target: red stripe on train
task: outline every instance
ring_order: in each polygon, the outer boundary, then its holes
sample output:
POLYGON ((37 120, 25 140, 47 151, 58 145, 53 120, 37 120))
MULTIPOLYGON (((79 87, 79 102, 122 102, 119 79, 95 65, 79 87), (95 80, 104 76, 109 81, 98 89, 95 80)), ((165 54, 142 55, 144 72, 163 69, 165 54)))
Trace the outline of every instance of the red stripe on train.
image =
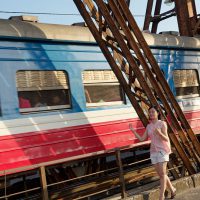
POLYGON ((22 167, 49 161, 81 155, 103 150, 106 150, 133 144, 139 142, 134 137, 134 135, 129 131, 128 124, 133 122, 133 126, 143 128, 138 132, 143 132, 144 130, 141 123, 138 119, 134 120, 124 120, 102 123, 98 123, 90 125, 83 125, 74 127, 57 129, 46 131, 28 133, 5 136, 0 137, 0 170, 6 170, 14 168, 22 167))
MULTIPOLYGON (((82 155, 99 151, 112 149, 117 147, 121 147, 138 143, 138 141, 130 131, 128 124, 133 122, 133 126, 139 128, 137 132, 144 132, 144 127, 139 119, 130 119, 128 120, 123 120, 108 122, 92 124, 93 125, 83 125, 66 128, 55 129, 46 131, 42 131, 5 136, 0 137, 0 171, 5 170, 37 164, 44 162, 47 162, 59 159, 68 158, 80 155, 82 155)), ((187 113, 188 120, 191 125, 196 133, 200 133, 200 119, 196 117, 200 115, 200 111, 198 115, 195 111, 194 115, 191 113, 187 113), (195 119, 193 118, 195 115, 195 119)))

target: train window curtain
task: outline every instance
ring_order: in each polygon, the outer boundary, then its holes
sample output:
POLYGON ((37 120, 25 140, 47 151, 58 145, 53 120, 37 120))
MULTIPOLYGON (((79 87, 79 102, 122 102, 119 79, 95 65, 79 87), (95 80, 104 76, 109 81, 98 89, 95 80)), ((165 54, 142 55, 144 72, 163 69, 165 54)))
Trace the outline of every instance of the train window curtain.
POLYGON ((183 69, 185 70, 175 70, 173 74, 174 83, 176 91, 176 96, 179 98, 185 98, 198 97, 200 96, 199 85, 199 78, 198 71, 194 69, 191 70, 187 69, 189 70, 183 69))
POLYGON ((19 103, 20 112, 28 112, 43 111, 55 109, 61 109, 70 108, 70 92, 68 82, 68 77, 66 71, 39 71, 35 70, 31 71, 27 71, 18 71, 16 75, 16 84, 18 93, 19 103))
POLYGON ((111 106, 120 105, 124 103, 124 94, 120 85, 113 71, 109 70, 87 70, 82 73, 82 77, 84 85, 85 94, 86 100, 86 106, 88 107, 107 106, 111 106))

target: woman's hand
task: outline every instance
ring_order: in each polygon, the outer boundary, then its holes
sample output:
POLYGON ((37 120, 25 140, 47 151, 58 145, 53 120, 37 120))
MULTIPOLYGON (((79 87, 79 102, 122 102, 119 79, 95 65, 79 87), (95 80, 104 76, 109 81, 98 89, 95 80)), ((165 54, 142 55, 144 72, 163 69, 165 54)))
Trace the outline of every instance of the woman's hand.
POLYGON ((132 125, 133 124, 129 124, 129 127, 131 131, 135 136, 137 138, 141 141, 145 141, 143 140, 147 139, 147 132, 145 131, 143 135, 144 136, 140 136, 134 129, 132 125))
POLYGON ((156 134, 160 136, 162 133, 161 134, 161 129, 157 128, 156 127, 155 132, 156 134))
POLYGON ((156 128, 155 130, 155 134, 162 138, 163 140, 168 141, 169 139, 167 133, 162 130, 163 129, 156 128))

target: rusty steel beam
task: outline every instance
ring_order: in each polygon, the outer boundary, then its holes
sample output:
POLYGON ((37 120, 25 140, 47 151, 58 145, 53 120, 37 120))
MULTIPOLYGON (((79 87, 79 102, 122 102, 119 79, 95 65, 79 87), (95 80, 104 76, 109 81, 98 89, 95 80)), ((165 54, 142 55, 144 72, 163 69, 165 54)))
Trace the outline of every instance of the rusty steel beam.
POLYGON ((189 18, 189 13, 187 4, 187 0, 174 0, 175 2, 175 6, 177 15, 177 19, 179 28, 180 35, 183 36, 193 36, 192 31, 192 29, 189 18))
MULTIPOLYGON (((148 71, 149 67, 145 60, 142 56, 139 49, 144 43, 139 42, 139 46, 135 41, 129 29, 131 29, 133 32, 140 29, 137 27, 131 27, 130 19, 132 16, 127 17, 127 13, 130 13, 128 7, 124 1, 115 1, 111 0, 105 3, 105 2, 100 0, 96 0, 92 7, 92 11, 96 10, 100 11, 106 24, 106 28, 110 30, 105 33, 110 37, 115 37, 114 41, 111 45, 115 43, 115 48, 118 47, 122 53, 121 57, 124 57, 131 69, 134 73, 143 89, 146 96, 150 100, 151 104, 158 105, 157 97, 153 94, 159 95, 157 94, 161 93, 161 98, 167 108, 167 111, 171 114, 173 119, 176 121, 173 125, 173 128, 169 127, 171 133, 170 136, 178 151, 188 170, 191 174, 196 171, 190 162, 189 158, 192 158, 198 165, 199 161, 198 157, 193 146, 185 135, 177 120, 168 104, 166 99, 163 93, 164 90, 160 88, 162 86, 157 84, 157 80, 154 80, 154 75, 148 71), (136 54, 136 55, 143 67, 151 82, 156 89, 153 93, 144 79, 139 67, 129 50, 130 46, 136 54), (179 134, 180 138, 189 151, 189 157, 184 151, 182 146, 179 142, 174 132, 173 133, 174 127, 179 134), (119 24, 123 31, 119 31, 119 24), (96 5, 96 9, 94 5, 96 5)), ((114 72, 118 78, 124 76, 121 74, 122 67, 116 63, 116 58, 112 57, 114 55, 109 53, 109 49, 106 45, 106 37, 103 38, 101 34, 97 31, 102 28, 98 28, 99 24, 97 18, 97 25, 91 18, 91 13, 88 12, 81 0, 79 1, 74 0, 78 8, 82 14, 90 29, 102 50, 102 51, 110 64, 114 72)), ((118 79, 120 83, 123 83, 121 87, 125 88, 125 92, 129 89, 128 97, 131 97, 133 101, 138 101, 138 97, 130 88, 130 79, 132 79, 132 73, 128 72, 129 78, 128 76, 129 81, 123 80, 118 79)), ((136 111, 144 124, 146 126, 146 119, 143 118, 145 115, 140 104, 137 104, 137 108, 136 111)), ((146 44, 145 48, 148 48, 148 45, 146 44)), ((91 0, 90 5, 94 2, 91 0)), ((164 79, 163 75, 161 79, 164 79)), ((162 110, 161 106, 160 108, 161 112, 162 110)))
MULTIPOLYGON (((199 155, 200 151, 198 151, 200 147, 190 127, 187 126, 190 125, 186 123, 185 127, 181 127, 174 114, 174 108, 180 115, 180 117, 183 123, 185 119, 182 111, 177 108, 178 104, 174 103, 175 97, 170 101, 173 105, 172 109, 168 104, 169 98, 168 100, 169 87, 167 83, 154 58, 133 18, 125 1, 118 1, 110 0, 105 3, 103 0, 96 0, 92 10, 94 13, 94 8, 96 4, 96 10, 100 11, 106 25, 106 28, 110 31, 106 31, 107 36, 115 38, 110 44, 112 50, 112 45, 119 48, 120 51, 113 50, 115 56, 120 52, 120 57, 121 61, 126 60, 131 68, 127 74, 129 81, 118 79, 121 84, 123 81, 122 87, 125 88, 125 92, 129 89, 132 81, 129 79, 133 79, 132 72, 138 80, 140 85, 143 89, 144 93, 151 103, 159 106, 157 98, 161 99, 166 110, 172 118, 173 126, 171 129, 169 122, 170 137, 176 147, 190 174, 196 171, 190 162, 190 157, 198 166, 200 162, 199 155), (147 75, 155 91, 152 93, 151 89, 144 79, 143 75, 138 64, 129 50, 129 48, 133 49, 137 57, 142 65, 146 75, 147 75), (189 156, 185 153, 174 132, 174 127, 179 136, 179 137, 187 149, 189 156), (147 59, 151 61, 153 71, 151 71, 148 65, 145 61, 147 59), (165 81, 168 87, 167 89, 160 87, 163 85, 163 81, 165 81), (145 54, 146 58, 143 58, 139 48, 141 48, 145 54), (132 31, 138 40, 138 44, 132 36, 132 31), (188 133, 189 137, 185 136, 185 132, 188 133), (119 26, 121 27, 122 31, 119 31, 119 26), (158 74, 154 74, 153 70, 158 74), (162 84, 157 83, 158 80, 162 84), (156 75, 156 80, 153 76, 156 75), (152 64, 157 66, 155 68, 152 64), (185 129, 186 126, 189 130, 185 129), (162 79, 158 79, 159 76, 162 79), (194 141, 192 144, 191 140, 194 141)), ((79 6, 83 2, 79 0, 78 6, 80 12, 84 12, 83 16, 87 23, 91 31, 96 39, 109 63, 111 64, 111 67, 118 78, 123 76, 120 71, 123 68, 116 63, 116 57, 111 58, 113 55, 108 53, 109 49, 105 44, 108 42, 105 40, 107 37, 102 38, 102 34, 98 35, 98 30, 102 29, 95 26, 99 26, 99 23, 95 24, 90 18, 91 14, 87 12, 87 9, 84 10, 85 4, 81 9, 79 6)), ((138 95, 131 90, 128 96, 137 101, 141 101, 147 104, 146 98, 138 98, 138 95)), ((140 117, 145 115, 140 104, 139 103, 136 111, 145 125, 147 121, 140 117)), ((94 1, 90 0, 90 5, 94 1)), ((159 108, 162 112, 162 107, 159 108)))
MULTIPOLYGON (((160 14, 162 2, 162 0, 157 0, 156 3, 154 15, 155 16, 161 15, 160 14)), ((152 27, 151 33, 152 31, 152 33, 156 33, 157 31, 158 25, 160 21, 161 20, 155 20, 154 22, 153 20, 152 27)))
POLYGON ((175 4, 176 11, 177 15, 177 19, 179 28, 180 35, 183 36, 194 36, 195 30, 198 22, 197 15, 196 7, 195 2, 194 0, 174 0, 175 4))
MULTIPOLYGON (((115 59, 113 58, 112 53, 111 53, 106 45, 106 43, 99 33, 95 23, 94 22, 91 18, 91 13, 88 13, 86 6, 85 8, 85 3, 88 8, 90 4, 91 5, 92 5, 91 9, 94 11, 96 9, 93 7, 93 2, 90 0, 84 0, 84 4, 82 0, 74 0, 74 2, 76 5, 79 11, 83 17, 91 31, 102 51, 107 60, 116 76, 118 79, 129 99, 135 109, 137 113, 140 113, 142 123, 147 125, 148 124, 148 120, 146 115, 144 114, 135 97, 127 84, 126 80, 121 72, 115 59), (89 5, 87 3, 85 2, 89 2, 89 5)), ((133 66, 136 66, 135 61, 133 61, 133 66)), ((110 13, 106 14, 108 15, 110 19, 110 13)), ((114 22, 113 20, 114 26, 116 26, 114 22)), ((116 29, 118 30, 117 26, 116 29)))
POLYGON ((136 101, 139 102, 141 102, 141 108, 145 110, 150 106, 150 104, 144 97, 143 99, 144 94, 143 90, 140 90, 139 95, 138 93, 139 88, 138 81, 135 80, 135 78, 133 83, 132 79, 132 75, 129 73, 131 69, 131 67, 126 64, 126 62, 123 57, 123 54, 115 44, 116 43, 116 39, 113 37, 112 33, 109 32, 108 29, 103 32, 101 31, 102 29, 100 26, 104 26, 104 24, 102 24, 102 18, 101 20, 102 15, 98 13, 96 8, 91 0, 87 0, 89 10, 95 18, 99 24, 100 36, 101 35, 106 38, 107 38, 106 45, 110 47, 112 49, 113 53, 113 58, 119 62, 121 70, 125 72, 126 76, 130 74, 129 83, 129 87, 132 86, 137 92, 133 93, 135 97, 135 98, 140 99, 136 101))
MULTIPOLYGON (((173 108, 176 111, 177 115, 181 122, 183 122, 183 126, 185 129, 186 130, 192 130, 187 121, 182 111, 173 94, 167 82, 164 77, 164 76, 157 63, 150 49, 142 34, 133 17, 129 9, 123 4, 123 8, 125 15, 129 20, 130 26, 134 32, 134 33, 141 48, 142 48, 147 60, 148 60, 151 66, 154 71, 153 73, 155 73, 156 77, 160 83, 162 83, 163 88, 161 88, 165 91, 167 98, 168 96, 168 101, 172 103, 173 108)), ((196 146, 196 149, 200 156, 200 145, 195 136, 194 138, 195 135, 192 131, 191 133, 190 131, 189 136, 196 146)), ((143 55, 141 55, 137 54, 138 58, 139 58, 140 62, 145 61, 141 58, 143 57, 138 57, 143 55)), ((150 68, 149 69, 146 65, 146 70, 147 68, 148 72, 147 74, 151 76, 153 78, 149 70, 150 68)), ((130 38, 132 43, 134 41, 132 37, 132 39, 130 38)), ((166 103, 166 107, 168 107, 168 106, 166 103)), ((136 52, 136 49, 133 50, 136 52)), ((154 81, 152 78, 152 82, 154 81)), ((159 92, 161 94, 162 94, 162 90, 161 93, 159 92)), ((176 119, 173 120, 177 121, 176 119)), ((145 62, 144 65, 145 67, 145 62)))
POLYGON ((126 0, 126 2, 129 8, 131 0, 126 0))
POLYGON ((155 8, 152 7, 154 7, 154 0, 148 0, 147 2, 147 6, 143 30, 149 30, 150 24, 152 24, 151 34, 152 33, 157 33, 158 23, 173 16, 177 16, 177 20, 180 34, 182 36, 193 36, 196 34, 200 34, 200 26, 198 22, 196 7, 195 0, 170 0, 175 3, 175 8, 166 12, 162 13, 160 13, 162 5, 162 0, 156 0, 155 8), (152 14, 153 8, 154 10, 154 15, 152 14))
MULTIPOLYGON (((91 0, 87 0, 89 10, 98 22, 99 23, 99 27, 100 33, 103 37, 107 38, 108 41, 105 41, 107 46, 109 46, 113 51, 113 58, 117 60, 119 63, 122 71, 124 71, 128 76, 130 73, 131 67, 129 67, 123 57, 123 54, 115 44, 116 42, 116 40, 111 33, 107 30, 106 29, 103 33, 102 30, 101 26, 100 28, 101 25, 105 26, 102 23, 101 14, 98 13, 96 8, 91 0)), ((142 105, 142 109, 145 109, 150 106, 150 104, 146 99, 142 97, 144 93, 141 89, 139 93, 135 91, 134 96, 140 101, 142 105)), ((129 85, 130 86, 135 87, 137 91, 139 90, 138 86, 139 88, 138 82, 135 83, 135 80, 133 83, 132 79, 131 81, 132 77, 130 74, 129 85)), ((135 59, 137 59, 136 57, 135 59)))
MULTIPOLYGON (((115 44, 116 42, 116 40, 111 33, 108 30, 102 33, 105 38, 107 38, 108 41, 105 41, 107 46, 109 46, 113 51, 113 58, 117 60, 120 65, 122 71, 123 71, 128 75, 130 74, 129 84, 129 88, 131 86, 135 88, 138 92, 139 89, 138 80, 137 82, 134 78, 134 81, 130 80, 132 79, 132 75, 130 73, 131 67, 127 65, 125 59, 123 58, 123 54, 115 44)), ((142 105, 141 104, 142 109, 145 109, 150 106, 150 103, 144 98, 142 96, 144 92, 141 89, 138 95, 138 93, 139 92, 134 93, 134 96, 140 101, 142 105)), ((102 21, 100 16, 97 12, 97 10, 94 6, 94 5, 91 0, 89 0, 89 6, 90 12, 95 13, 95 17, 99 23, 99 26, 101 26, 100 22, 102 21)), ((100 28, 99 28, 100 30, 102 29, 100 28)), ((123 34, 122 36, 124 37, 123 34)), ((135 59, 137 59, 136 57, 135 59)))
POLYGON ((160 22, 171 17, 176 15, 175 10, 174 8, 170 10, 160 14, 163 1, 161 0, 155 0, 157 1, 151 0, 147 0, 147 5, 145 17, 144 23, 143 30, 148 30, 152 33, 157 33, 158 25, 160 22), (150 24, 152 24, 151 31, 150 30, 150 24), (154 9, 154 14, 152 14, 153 12, 153 7, 154 9), (154 6, 154 1, 155 3, 155 9, 154 6))
POLYGON ((193 33, 194 36, 198 34, 200 34, 200 18, 199 18, 194 28, 193 33))
POLYGON ((143 30, 149 30, 150 25, 152 18, 152 12, 154 0, 148 0, 146 10, 145 19, 144 23, 143 30))
MULTIPOLYGON (((156 61, 149 48, 146 48, 147 44, 140 31, 134 19, 131 20, 131 16, 129 19, 131 23, 130 23, 132 27, 135 32, 136 36, 137 37, 141 47, 142 47, 145 54, 155 72, 158 79, 162 84, 167 97, 169 96, 170 97, 166 100, 169 101, 173 105, 173 109, 175 109, 176 113, 183 125, 184 131, 182 128, 173 113, 168 104, 162 95, 162 92, 160 92, 160 100, 161 98, 166 109, 167 113, 169 113, 172 118, 172 122, 176 128, 176 129, 179 133, 182 140, 189 150, 190 148, 191 150, 191 154, 197 161, 198 164, 199 162, 200 150, 200 146, 198 141, 196 137, 188 123, 174 96, 170 89, 168 84, 165 80, 163 75, 156 61), (185 138, 185 133, 186 131, 189 137, 190 138, 185 138), (192 141, 192 146, 190 141, 192 141)), ((125 10, 127 8, 123 7, 123 10, 124 9, 126 14, 128 14, 128 10, 129 9, 125 10)), ((157 86, 154 85, 155 90, 157 86)), ((129 13, 131 15, 130 10, 129 13)))
MULTIPOLYGON (((166 107, 168 112, 172 115, 172 118, 175 122, 175 124, 174 124, 177 130, 179 130, 181 139, 188 148, 189 149, 193 148, 191 147, 190 147, 189 143, 186 138, 183 131, 179 125, 178 121, 176 119, 173 114, 173 112, 170 108, 166 98, 164 96, 160 90, 159 85, 157 85, 157 81, 154 79, 153 74, 151 76, 151 73, 150 69, 148 65, 145 61, 142 55, 142 54, 136 44, 136 42, 134 45, 134 38, 133 38, 131 33, 127 32, 129 31, 128 28, 126 30, 126 25, 125 21, 121 21, 122 19, 122 14, 120 20, 120 12, 117 12, 117 7, 114 2, 115 1, 111 0, 109 2, 109 6, 114 10, 116 11, 116 15, 114 16, 118 19, 118 23, 121 25, 122 29, 127 37, 130 45, 136 54, 141 63, 142 64, 147 75, 150 75, 149 79, 150 78, 151 79, 154 89, 155 87, 156 92, 161 94, 160 98, 161 98, 163 102, 165 107, 166 107)), ((120 5, 122 5, 122 8, 125 12, 127 15, 128 11, 127 10, 125 11, 126 8, 123 4, 124 3, 120 2, 120 5)), ((151 101, 155 101, 153 96, 148 96, 148 93, 147 95, 151 101)), ((195 155, 193 152, 193 150, 190 151, 192 157, 196 156, 195 155)), ((145 89, 145 92, 149 91, 148 90, 147 86, 145 89)), ((134 28, 135 31, 136 29, 136 27, 132 27, 134 28)), ((199 165, 199 161, 197 158, 198 163, 199 165)), ((158 106, 159 106, 157 102, 156 104, 158 106)), ((178 145, 178 144, 179 143, 175 144, 178 145)), ((142 33, 141 36, 142 38, 142 33)))
POLYGON ((195 0, 187 0, 187 4, 189 16, 190 23, 192 28, 193 31, 195 27, 197 22, 197 14, 195 0))
MULTIPOLYGON (((113 56, 114 60, 118 60, 117 61, 120 65, 122 71, 123 71, 128 75, 131 68, 127 65, 125 60, 124 60, 122 52, 119 50, 117 46, 115 46, 116 40, 117 39, 114 39, 112 34, 107 30, 106 32, 103 32, 103 36, 109 41, 105 41, 107 46, 109 46, 113 51, 113 56)), ((151 105, 142 97, 143 93, 142 89, 140 92, 140 94, 137 93, 139 92, 133 93, 135 97, 136 98, 140 100, 137 100, 137 102, 141 101, 141 108, 144 109, 145 109, 151 105)), ((97 10, 94 5, 92 1, 91 0, 87 0, 89 6, 87 7, 89 8, 91 13, 93 13, 94 16, 95 14, 95 18, 98 22, 103 21, 100 19, 100 15, 97 12, 97 10)), ((138 81, 137 81, 135 86, 135 83, 130 83, 131 79, 130 77, 129 82, 129 88, 131 84, 132 86, 132 87, 136 88, 137 92, 139 88, 138 81)), ((101 25, 99 22, 99 26, 101 25)), ((124 37, 123 34, 122 36, 124 37)), ((99 29, 101 29, 100 27, 99 29)))

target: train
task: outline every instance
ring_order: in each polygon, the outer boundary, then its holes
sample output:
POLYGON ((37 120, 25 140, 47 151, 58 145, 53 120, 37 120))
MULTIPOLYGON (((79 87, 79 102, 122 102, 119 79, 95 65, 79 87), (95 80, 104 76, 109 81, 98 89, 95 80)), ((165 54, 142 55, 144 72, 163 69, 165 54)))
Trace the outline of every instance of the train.
MULTIPOLYGON (((19 168, 30 167, 34 165, 49 163, 59 160, 72 160, 80 157, 84 158, 114 149, 126 146, 142 146, 149 143, 149 141, 139 142, 129 129, 130 122, 140 134, 144 131, 144 127, 106 60, 88 28, 84 26, 68 25, 46 24, 20 18, 0 19, 0 128, 0 172, 19 168)), ((155 34, 143 33, 145 38, 153 53, 168 83, 194 132, 200 135, 200 90, 199 86, 200 60, 200 38, 196 37, 192 38, 175 36, 168 34, 155 34)))

